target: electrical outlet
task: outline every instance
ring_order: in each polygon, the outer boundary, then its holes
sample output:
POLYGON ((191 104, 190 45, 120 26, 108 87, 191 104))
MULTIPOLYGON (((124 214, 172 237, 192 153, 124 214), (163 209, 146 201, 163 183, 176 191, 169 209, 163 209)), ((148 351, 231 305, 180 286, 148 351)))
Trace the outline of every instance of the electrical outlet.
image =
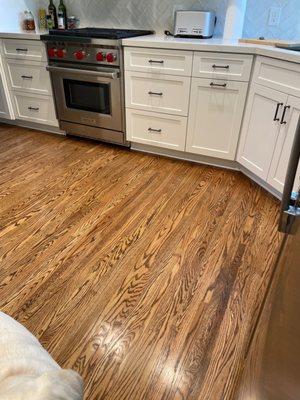
POLYGON ((281 8, 279 7, 271 7, 269 12, 269 16, 268 25, 271 26, 278 26, 280 22, 281 16, 281 8))

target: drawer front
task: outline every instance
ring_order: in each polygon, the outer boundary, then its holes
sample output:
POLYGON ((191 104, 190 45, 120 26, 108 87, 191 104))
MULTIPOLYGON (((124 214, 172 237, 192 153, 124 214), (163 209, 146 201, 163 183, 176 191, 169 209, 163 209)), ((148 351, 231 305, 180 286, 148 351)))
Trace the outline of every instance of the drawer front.
POLYGON ((151 74, 132 72, 127 72, 125 81, 126 83, 126 107, 131 108, 177 115, 187 116, 188 112, 188 108, 190 87, 190 78, 186 77, 154 76, 151 74))
POLYGON ((16 118, 20 119, 53 126, 58 126, 58 122, 56 118, 54 105, 53 101, 51 97, 37 95, 33 96, 22 92, 12 92, 16 110, 16 118))
POLYGON ((8 73, 10 85, 13 90, 20 90, 35 93, 47 95, 51 95, 51 85, 49 73, 46 69, 46 64, 41 64, 33 63, 25 61, 17 60, 7 60, 8 73))
POLYGON ((125 48, 125 70, 131 71, 146 72, 158 74, 164 74, 182 76, 191 76, 192 67, 193 51, 164 50, 156 49, 130 48, 125 48))
POLYGON ((271 88, 273 89, 282 91, 288 94, 291 94, 296 96, 300 96, 300 65, 288 62, 278 60, 274 60, 269 58, 263 57, 258 57, 255 65, 254 74, 253 78, 254 82, 271 88))
POLYGON ((253 59, 252 55, 230 54, 222 53, 194 52, 193 75, 195 77, 199 77, 215 79, 220 79, 242 81, 249 81, 250 77, 253 59))
POLYGON ((126 110, 127 124, 127 140, 138 143, 177 150, 184 150, 185 146, 187 125, 187 118, 183 117, 167 116, 163 114, 128 109, 126 110))
POLYGON ((28 60, 37 61, 47 61, 46 51, 43 43, 39 41, 33 40, 23 40, 7 39, 3 39, 3 49, 4 55, 8 58, 28 60))

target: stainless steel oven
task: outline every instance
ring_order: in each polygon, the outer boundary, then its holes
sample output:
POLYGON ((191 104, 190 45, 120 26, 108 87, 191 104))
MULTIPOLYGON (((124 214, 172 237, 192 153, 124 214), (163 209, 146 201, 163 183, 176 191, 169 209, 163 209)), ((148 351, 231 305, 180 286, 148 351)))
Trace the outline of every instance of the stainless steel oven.
MULTIPOLYGON (((119 68, 105 68, 97 66, 85 66, 74 64, 68 64, 52 63, 46 68, 50 71, 55 99, 57 115, 59 120, 63 122, 76 123, 81 125, 101 128, 107 130, 122 132, 124 131, 124 121, 122 95, 122 81, 119 68)), ((82 131, 86 130, 88 136, 90 131, 83 127, 82 131)))
POLYGON ((48 69, 50 73, 55 102, 57 117, 61 128, 68 134, 87 137, 127 146, 131 144, 126 141, 125 132, 124 72, 123 65, 122 38, 152 34, 152 31, 96 28, 81 28, 68 30, 52 30, 46 35, 40 36, 46 45, 48 57, 48 69))

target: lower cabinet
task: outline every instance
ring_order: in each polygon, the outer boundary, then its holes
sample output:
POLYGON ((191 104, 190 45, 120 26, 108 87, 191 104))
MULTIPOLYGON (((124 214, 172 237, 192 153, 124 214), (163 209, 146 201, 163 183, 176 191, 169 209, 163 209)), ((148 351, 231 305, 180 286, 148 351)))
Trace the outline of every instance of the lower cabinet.
POLYGON ((133 142, 164 148, 175 150, 183 151, 185 148, 187 122, 187 118, 183 117, 163 114, 132 109, 126 109, 127 133, 127 139, 133 142))
POLYGON ((187 134, 186 151, 192 153, 213 157, 231 160, 235 159, 241 124, 247 91, 248 83, 240 82, 217 80, 213 80, 202 78, 192 78, 190 102, 190 111, 187 134))
POLYGON ((280 192, 283 192, 286 175, 288 167, 289 158, 291 153, 298 121, 300 117, 300 98, 289 96, 284 109, 285 111, 281 118, 281 126, 275 148, 267 180, 269 184, 280 192))
POLYGON ((8 87, 6 82, 4 70, 1 58, 0 56, 0 118, 10 119, 14 119, 12 108, 12 106, 10 102, 9 92, 8 87))
POLYGON ((57 126, 57 120, 55 114, 55 110, 53 102, 53 98, 49 96, 37 95, 33 95, 21 92, 12 91, 12 96, 15 106, 16 118, 46 125, 57 126))
POLYGON ((266 181, 267 179, 280 129, 280 123, 284 106, 287 101, 287 95, 283 93, 257 84, 253 84, 250 90, 244 120, 241 136, 238 154, 238 162, 260 178, 266 181))

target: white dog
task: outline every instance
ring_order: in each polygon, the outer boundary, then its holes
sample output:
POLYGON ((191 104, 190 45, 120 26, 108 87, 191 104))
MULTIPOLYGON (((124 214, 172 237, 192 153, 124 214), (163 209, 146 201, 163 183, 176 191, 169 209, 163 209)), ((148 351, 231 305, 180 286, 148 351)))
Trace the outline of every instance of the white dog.
POLYGON ((83 400, 83 383, 81 377, 74 371, 61 369, 42 346, 39 342, 28 330, 6 314, 0 312, 0 400, 83 400))

